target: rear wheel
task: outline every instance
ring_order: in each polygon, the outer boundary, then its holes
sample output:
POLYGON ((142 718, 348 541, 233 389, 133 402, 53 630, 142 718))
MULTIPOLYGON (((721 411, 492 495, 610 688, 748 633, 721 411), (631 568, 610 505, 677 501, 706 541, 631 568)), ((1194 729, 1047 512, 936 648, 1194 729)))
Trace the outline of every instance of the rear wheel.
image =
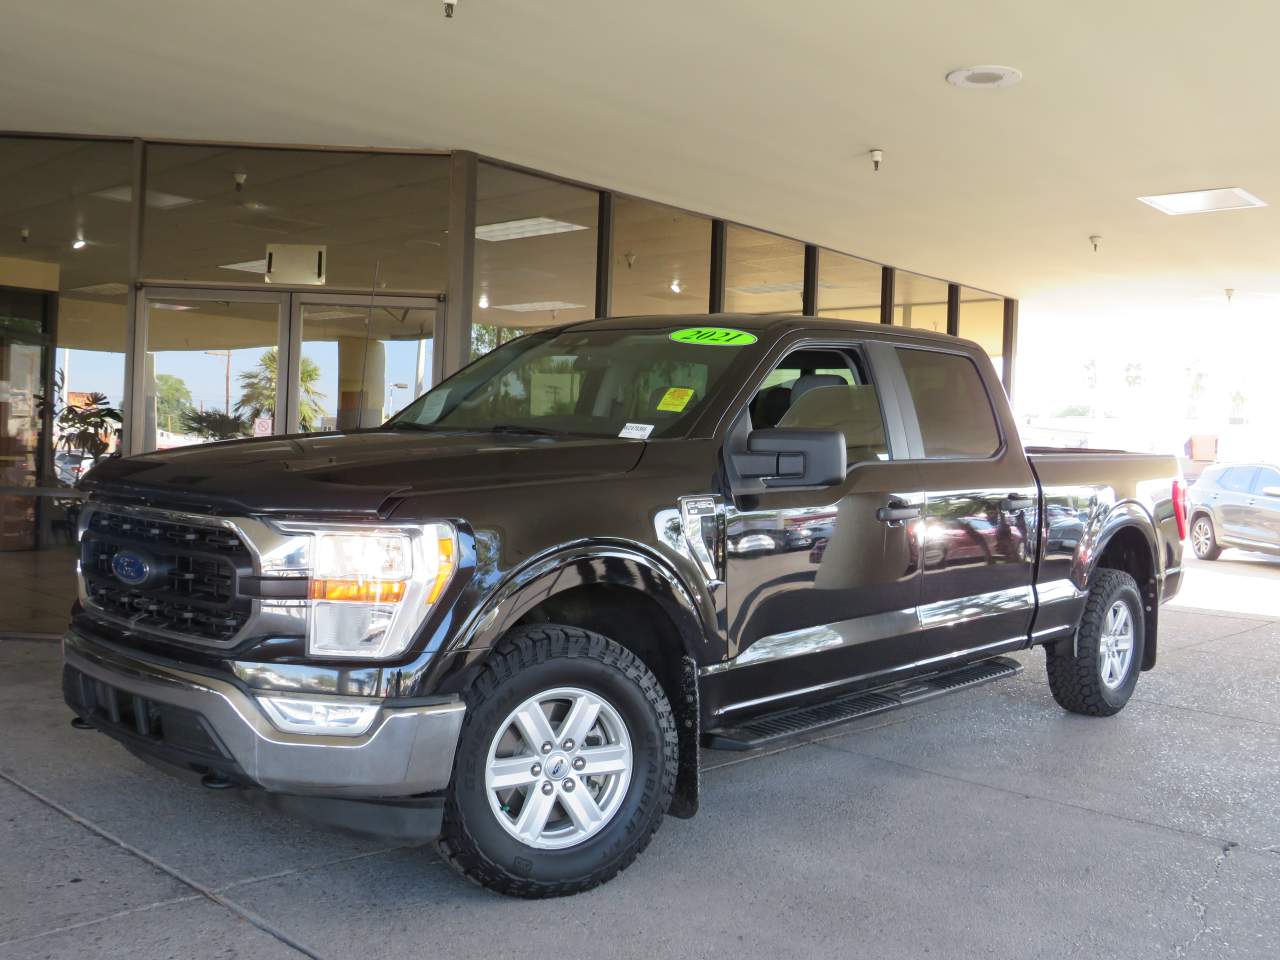
POLYGON ((1143 602, 1137 583, 1129 574, 1119 570, 1103 569, 1096 572, 1076 636, 1074 650, 1069 641, 1046 649, 1048 681, 1054 698, 1065 710, 1089 716, 1111 716, 1123 709, 1132 694, 1140 671, 1144 641, 1143 602))
POLYGON ((631 863, 650 841, 670 803, 676 777, 678 744, 673 711, 655 676, 635 655, 601 635, 574 628, 549 625, 518 628, 507 636, 466 693, 467 715, 460 737, 440 843, 447 860, 475 882, 500 892, 525 898, 574 894, 605 882, 631 863))
POLYGON ((1212 561, 1219 559, 1223 549, 1217 544, 1215 530, 1211 519, 1206 515, 1200 515, 1193 522, 1191 532, 1192 547, 1195 554, 1199 559, 1212 561))

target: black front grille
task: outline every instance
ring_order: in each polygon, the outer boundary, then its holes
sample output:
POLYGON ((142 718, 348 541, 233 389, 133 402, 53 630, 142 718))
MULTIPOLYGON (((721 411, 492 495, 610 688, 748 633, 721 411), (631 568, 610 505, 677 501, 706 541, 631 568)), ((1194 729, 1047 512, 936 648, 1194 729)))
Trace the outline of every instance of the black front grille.
POLYGON ((252 575, 252 554, 233 531, 223 528, 112 511, 109 507, 98 507, 91 515, 81 543, 81 568, 89 603, 105 613, 128 622, 135 629, 187 637, 200 642, 226 643, 236 637, 252 613, 252 601, 238 590, 240 579, 252 575), (114 566, 118 554, 125 553, 131 561, 143 560, 150 573, 142 584, 132 585, 120 579, 114 566))

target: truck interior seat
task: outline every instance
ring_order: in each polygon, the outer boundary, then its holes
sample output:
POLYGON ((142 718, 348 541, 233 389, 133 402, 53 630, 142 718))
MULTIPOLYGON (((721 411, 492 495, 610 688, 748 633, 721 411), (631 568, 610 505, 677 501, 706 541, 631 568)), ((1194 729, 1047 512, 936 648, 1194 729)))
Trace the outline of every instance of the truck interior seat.
POLYGON ((887 446, 878 398, 873 387, 851 385, 836 377, 830 377, 838 383, 830 385, 818 385, 805 391, 793 403, 778 423, 779 427, 793 427, 811 429, 833 429, 842 431, 845 437, 849 463, 887 458, 887 446))

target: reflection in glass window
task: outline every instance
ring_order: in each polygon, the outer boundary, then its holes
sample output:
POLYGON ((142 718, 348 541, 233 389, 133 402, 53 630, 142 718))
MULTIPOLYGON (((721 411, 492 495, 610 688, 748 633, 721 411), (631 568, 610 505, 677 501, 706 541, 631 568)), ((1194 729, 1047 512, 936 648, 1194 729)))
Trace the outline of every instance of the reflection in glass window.
POLYGON ((1004 303, 1003 299, 987 292, 963 286, 960 291, 959 322, 958 332, 959 336, 976 341, 992 359, 998 371, 1002 362, 1003 347, 1004 303))
POLYGON ((974 363, 967 356, 920 349, 899 349, 898 353, 911 395, 920 429, 926 457, 942 459, 972 459, 988 457, 995 453, 1000 443, 999 434, 989 397, 974 363))
POLYGON ((725 308, 727 312, 750 313, 800 313, 803 306, 803 291, 804 247, 802 243, 730 223, 727 228, 726 245, 726 277, 725 308))
POLYGON ((612 313, 619 316, 707 313, 708 308, 711 235, 711 221, 667 206, 627 197, 617 197, 614 204, 612 313))
POLYGON ((356 429, 377 426, 426 390, 430 383, 435 309, 406 305, 375 302, 375 306, 333 303, 302 303, 302 342, 298 405, 299 429, 304 432, 356 429))
POLYGON ((948 284, 944 281, 900 270, 895 275, 895 303, 893 324, 943 333, 947 333, 947 312, 948 284))
POLYGON ((273 432, 278 390, 279 304, 270 303, 168 298, 149 301, 147 315, 148 340, 145 360, 146 406, 144 449, 162 449, 273 432))
MULTIPOLYGON (((59 548, 71 552, 78 500, 70 494, 37 496, 36 491, 71 487, 100 458, 118 450, 123 416, 130 208, 127 190, 133 174, 130 143, 31 137, 0 137, 0 326, 0 470, 0 486, 32 492, 0 494, 0 550, 59 548)), ((21 618, 9 627, 49 630, 47 623, 21 618)))
POLYGON ((142 274, 154 279, 207 281, 244 286, 265 282, 267 244, 325 246, 324 287, 355 291, 408 292, 440 291, 445 288, 449 167, 448 157, 160 144, 147 147, 147 201, 142 274))
MULTIPOLYGON (((598 204, 597 192, 482 162, 478 168, 474 323, 485 326, 529 330, 592 318, 594 313, 598 204)), ((484 334, 476 338, 478 345, 473 351, 493 348, 484 334)))
POLYGON ((817 298, 818 316, 867 322, 879 322, 882 269, 880 265, 825 249, 820 251, 817 298))

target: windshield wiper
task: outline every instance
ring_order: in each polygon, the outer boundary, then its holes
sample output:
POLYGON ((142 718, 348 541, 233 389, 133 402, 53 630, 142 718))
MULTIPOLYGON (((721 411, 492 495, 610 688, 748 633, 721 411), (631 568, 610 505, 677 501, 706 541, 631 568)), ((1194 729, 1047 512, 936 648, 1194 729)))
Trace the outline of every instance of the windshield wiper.
POLYGON ((563 436, 567 434, 563 431, 558 431, 544 428, 521 425, 505 424, 500 424, 482 428, 484 432, 500 434, 534 435, 543 436, 563 436))

